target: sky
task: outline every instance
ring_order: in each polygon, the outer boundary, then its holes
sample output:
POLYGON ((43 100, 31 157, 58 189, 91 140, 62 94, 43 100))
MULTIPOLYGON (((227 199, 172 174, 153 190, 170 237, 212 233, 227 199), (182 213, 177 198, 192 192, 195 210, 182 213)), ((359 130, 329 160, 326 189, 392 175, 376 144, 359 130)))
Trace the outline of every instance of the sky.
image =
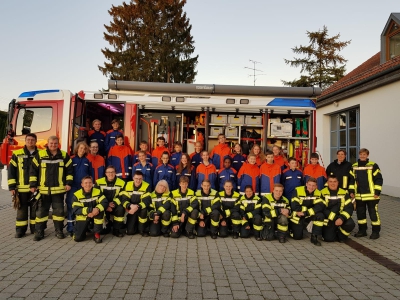
MULTIPOLYGON (((307 31, 317 31, 327 26, 330 37, 339 33, 341 41, 351 40, 351 44, 339 53, 347 59, 346 70, 349 72, 380 51, 380 36, 391 13, 400 11, 399 0, 362 1, 358 0, 317 1, 311 0, 298 1, 294 0, 278 1, 256 0, 188 0, 184 9, 190 21, 195 44, 195 54, 199 56, 195 83, 207 84, 254 85, 253 69, 254 65, 250 60, 256 61, 256 85, 273 86, 282 86, 281 80, 292 80, 300 77, 300 69, 291 67, 285 64, 284 59, 291 59, 295 56, 291 49, 296 46, 308 44, 307 31)), ((120 5, 123 1, 98 0, 70 1, 38 0, 32 1, 13 0, 0 2, 0 110, 7 110, 9 101, 25 91, 45 89, 68 89, 74 93, 81 90, 92 91, 107 87, 107 78, 99 71, 98 65, 104 65, 105 59, 100 50, 109 45, 103 38, 104 24, 109 24, 111 20, 107 10, 113 5, 120 5)))

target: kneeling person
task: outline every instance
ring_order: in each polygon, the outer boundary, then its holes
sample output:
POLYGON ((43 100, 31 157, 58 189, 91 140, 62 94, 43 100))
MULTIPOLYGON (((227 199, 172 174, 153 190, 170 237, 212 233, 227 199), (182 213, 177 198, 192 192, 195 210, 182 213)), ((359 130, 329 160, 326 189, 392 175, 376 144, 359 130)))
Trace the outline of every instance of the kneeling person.
POLYGON ((201 184, 201 189, 196 192, 196 196, 200 203, 200 211, 198 223, 197 236, 202 237, 206 236, 209 225, 212 239, 217 239, 220 214, 220 210, 221 204, 220 199, 216 191, 211 188, 211 183, 209 179, 204 179, 201 184))
POLYGON ((275 228, 277 231, 276 236, 279 240, 280 243, 285 243, 287 234, 290 215, 290 207, 289 200, 283 196, 283 192, 284 188, 283 185, 278 183, 274 185, 273 192, 266 195, 262 197, 262 207, 264 218, 263 238, 270 241, 274 239, 275 235, 275 228))
POLYGON ((100 233, 103 227, 105 209, 107 209, 108 203, 106 197, 102 194, 101 190, 93 187, 93 179, 89 176, 85 176, 81 182, 82 189, 81 189, 74 193, 72 206, 73 212, 76 216, 76 223, 74 230, 73 238, 77 243, 85 240, 87 231, 89 227, 90 223, 94 223, 93 229, 94 231, 94 241, 97 243, 102 243, 100 233))
POLYGON ((309 177, 306 186, 297 187, 293 193, 291 205, 292 212, 291 225, 294 240, 299 240, 303 238, 304 227, 312 221, 311 243, 317 246, 321 246, 321 244, 318 240, 318 236, 322 236, 322 229, 324 222, 324 216, 323 212, 325 208, 325 203, 321 198, 321 194, 319 190, 317 190, 317 181, 314 177, 309 177))
POLYGON ((167 180, 160 180, 157 184, 154 191, 150 194, 151 201, 145 209, 149 212, 148 215, 150 225, 149 226, 149 230, 150 236, 157 236, 162 233, 164 237, 170 237, 171 211, 171 201, 169 187, 167 180))
POLYGON ((348 192, 338 187, 339 183, 335 175, 328 175, 328 187, 321 190, 321 198, 325 200, 326 207, 324 211, 325 219, 328 219, 328 222, 324 224, 322 234, 325 242, 332 242, 336 240, 342 242, 346 240, 355 226, 355 223, 351 217, 353 210, 353 204, 348 192))
POLYGON ((193 239, 194 237, 193 231, 199 214, 199 203, 195 195, 194 191, 188 188, 189 182, 189 178, 186 176, 181 176, 179 180, 179 186, 181 187, 173 191, 172 192, 172 201, 171 199, 173 210, 172 223, 173 227, 172 230, 171 237, 175 238, 179 238, 184 228, 185 228, 187 235, 189 239, 193 239))
POLYGON ((144 228, 147 221, 146 201, 142 201, 150 196, 150 186, 148 182, 143 181, 143 175, 140 171, 136 171, 133 176, 133 180, 126 183, 124 190, 120 195, 120 200, 121 204, 125 209, 128 213, 126 217, 126 233, 131 236, 139 231, 140 234, 145 235, 144 228))
POLYGON ((263 228, 262 222, 261 199, 255 194, 251 185, 247 185, 244 189, 245 194, 241 197, 240 202, 240 212, 242 219, 242 224, 240 236, 243 238, 249 238, 251 230, 251 225, 253 228, 253 232, 255 237, 257 241, 261 241, 261 236, 260 234, 263 228))
POLYGON ((226 180, 223 186, 223 191, 219 192, 219 196, 221 200, 221 211, 219 231, 219 237, 227 237, 229 233, 229 228, 232 227, 233 238, 237 239, 239 235, 241 223, 240 210, 240 205, 239 200, 241 196, 239 193, 234 191, 234 183, 230 180, 226 180))

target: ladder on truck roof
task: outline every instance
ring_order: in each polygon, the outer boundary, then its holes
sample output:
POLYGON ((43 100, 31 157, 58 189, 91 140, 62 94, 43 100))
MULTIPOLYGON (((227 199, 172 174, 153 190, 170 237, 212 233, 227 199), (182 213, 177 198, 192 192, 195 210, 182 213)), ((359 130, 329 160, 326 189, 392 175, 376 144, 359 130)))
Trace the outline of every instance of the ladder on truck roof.
POLYGON ((306 111, 315 110, 315 103, 309 98, 318 96, 322 90, 318 88, 263 87, 257 86, 231 86, 186 84, 139 82, 116 81, 109 81, 110 92, 106 94, 100 93, 85 93, 85 100, 101 101, 108 100, 118 102, 125 102, 138 104, 147 109, 169 109, 183 111, 187 110, 194 111, 214 110, 229 112, 249 112, 271 110, 276 112, 289 110, 293 113, 303 113, 306 111))

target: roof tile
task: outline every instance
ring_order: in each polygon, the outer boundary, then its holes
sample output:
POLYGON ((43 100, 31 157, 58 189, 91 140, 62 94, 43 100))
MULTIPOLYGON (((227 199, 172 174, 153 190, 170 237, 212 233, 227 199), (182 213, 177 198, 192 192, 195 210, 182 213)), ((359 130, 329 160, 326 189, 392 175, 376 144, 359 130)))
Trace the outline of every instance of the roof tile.
POLYGON ((336 92, 344 88, 384 71, 392 67, 400 64, 400 56, 397 56, 390 60, 380 65, 380 51, 373 56, 355 69, 350 72, 345 76, 325 90, 321 94, 319 98, 324 97, 328 97, 330 93, 336 92))

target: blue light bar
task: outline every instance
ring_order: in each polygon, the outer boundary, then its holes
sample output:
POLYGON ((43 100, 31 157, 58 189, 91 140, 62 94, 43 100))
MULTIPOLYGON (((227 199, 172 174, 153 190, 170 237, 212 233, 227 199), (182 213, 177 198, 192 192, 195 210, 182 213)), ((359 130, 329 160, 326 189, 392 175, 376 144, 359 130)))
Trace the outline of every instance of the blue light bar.
POLYGON ((300 99, 282 98, 275 98, 275 99, 268 103, 267 106, 282 107, 305 107, 316 108, 316 104, 310 99, 300 99))
POLYGON ((26 97, 30 98, 33 97, 38 94, 53 93, 61 91, 59 90, 39 90, 35 91, 30 91, 24 92, 19 95, 19 97, 26 97))

